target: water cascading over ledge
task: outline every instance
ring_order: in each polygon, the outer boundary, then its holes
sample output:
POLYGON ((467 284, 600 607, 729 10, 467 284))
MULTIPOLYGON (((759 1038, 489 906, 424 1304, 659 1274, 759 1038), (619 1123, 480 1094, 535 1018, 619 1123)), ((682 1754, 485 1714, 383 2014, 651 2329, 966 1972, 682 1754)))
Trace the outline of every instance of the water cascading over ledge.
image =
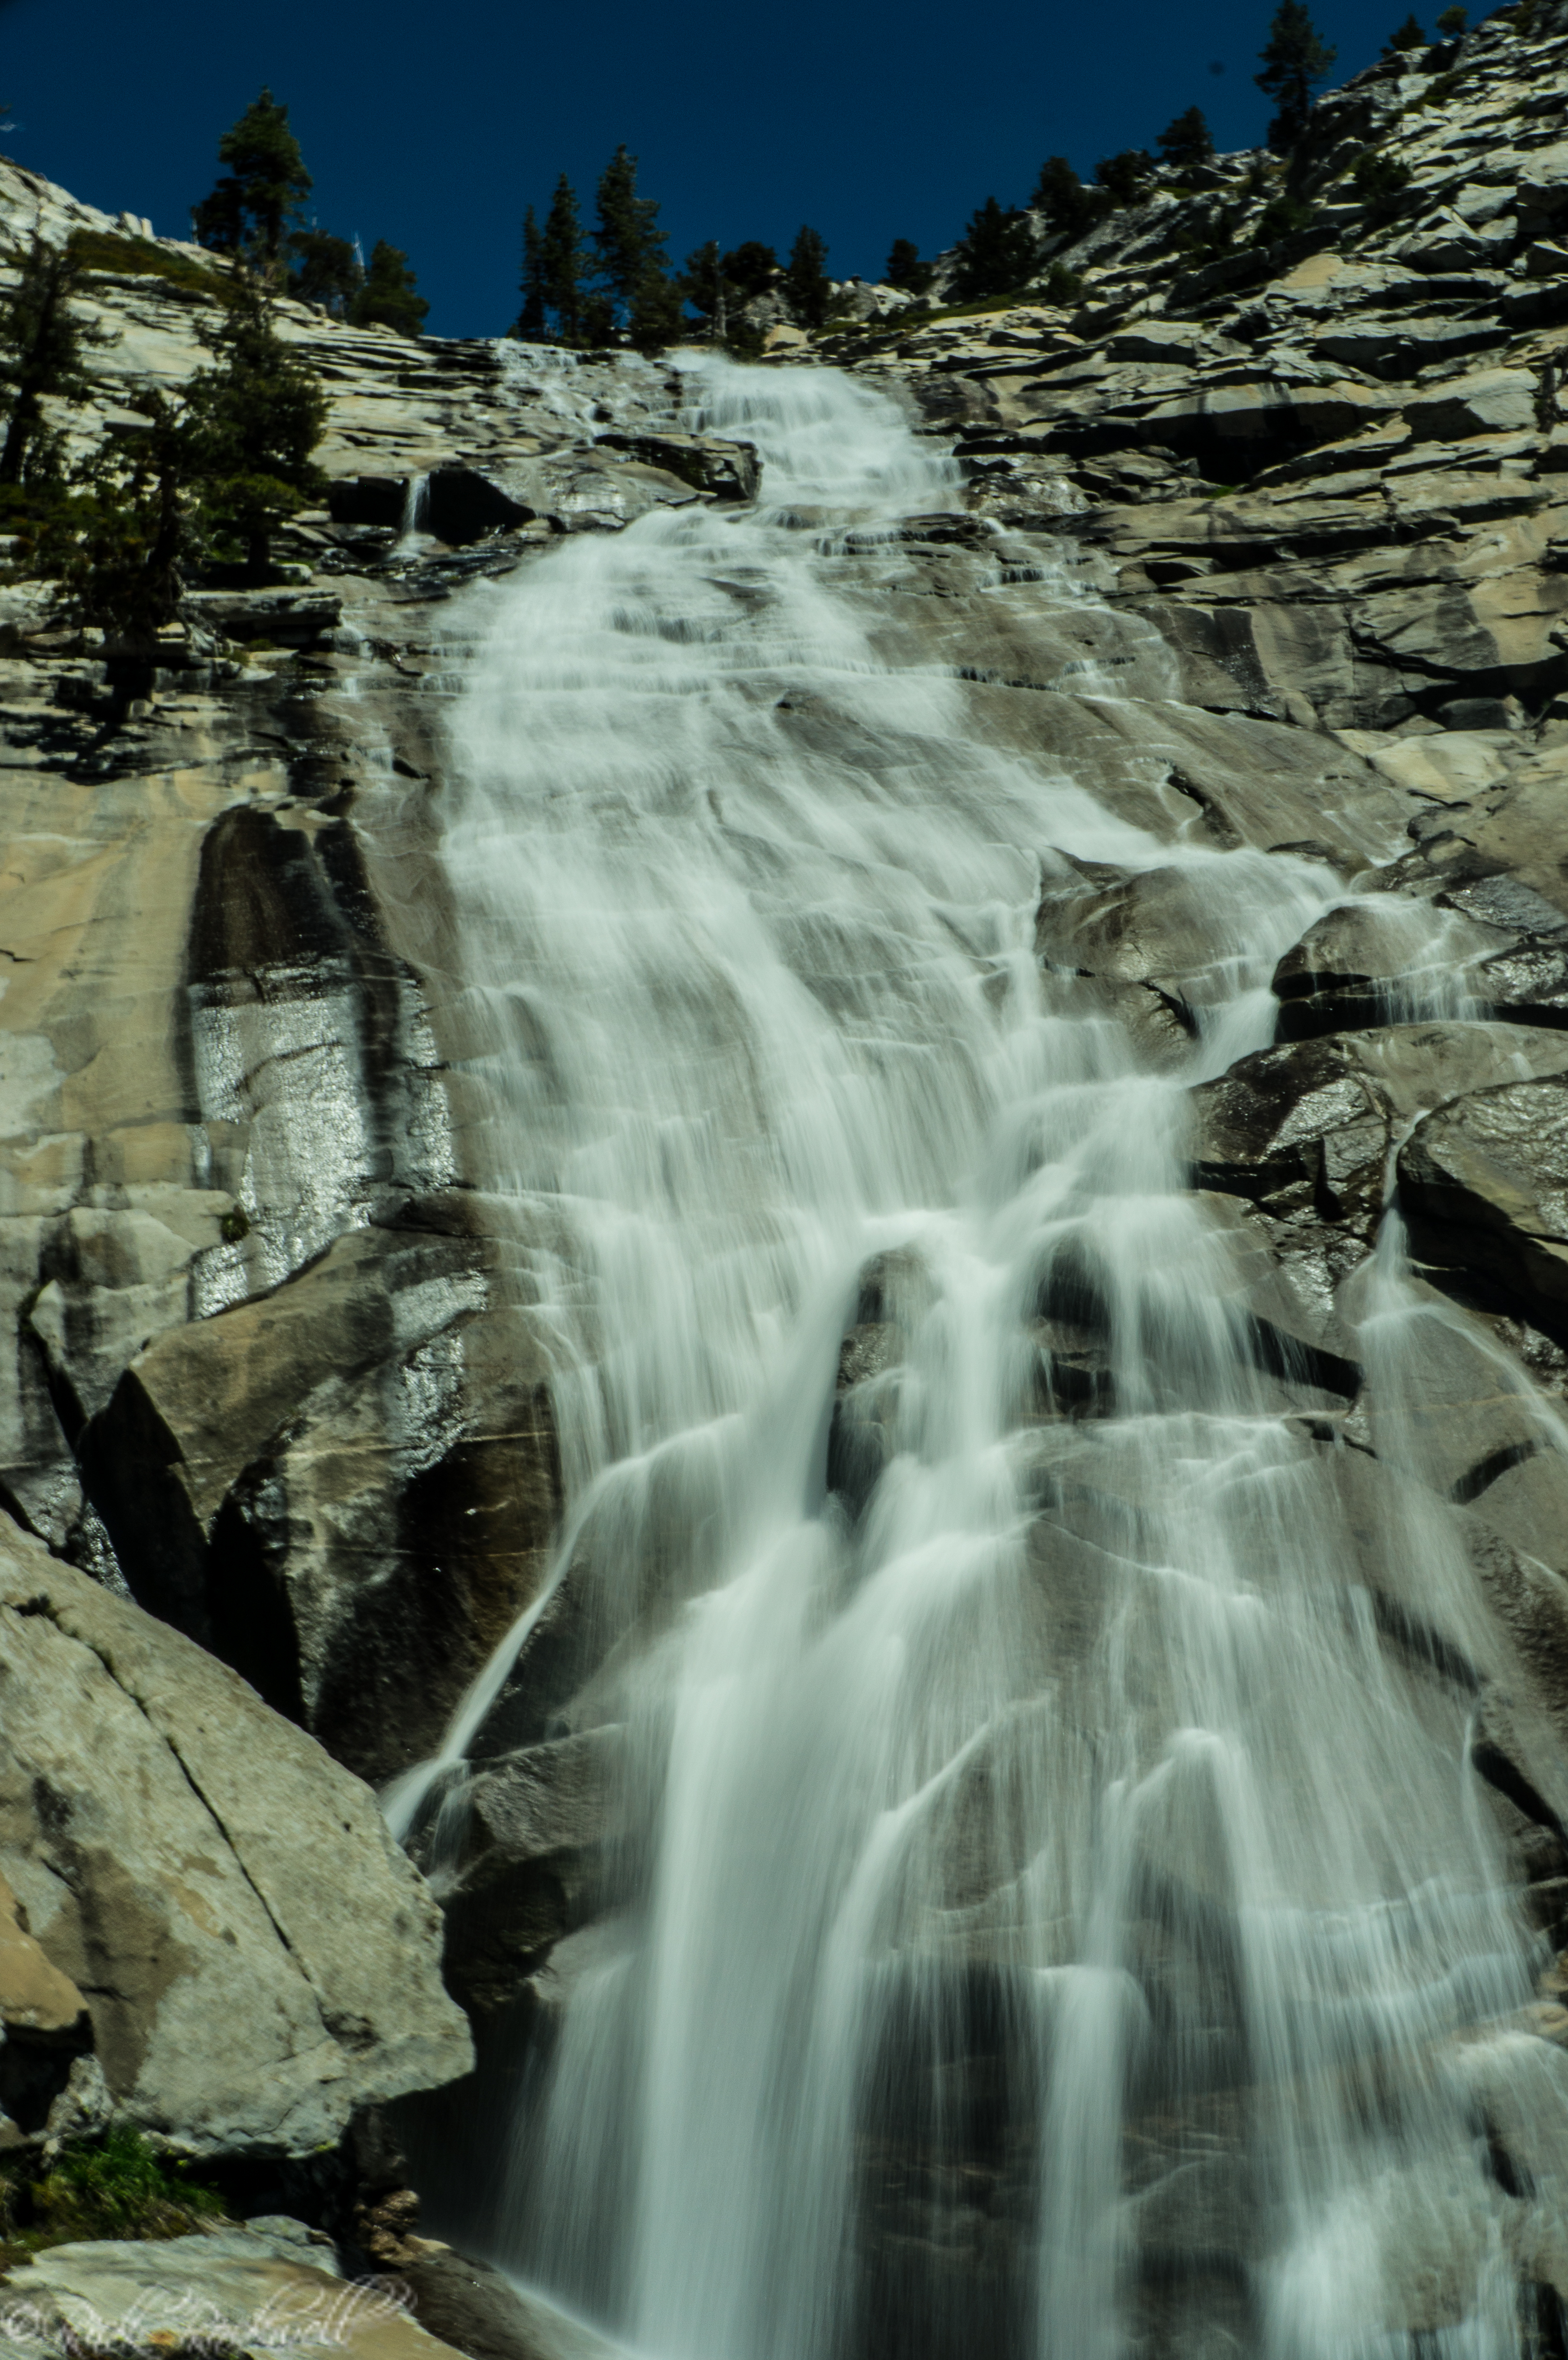
MULTIPOLYGON (((478 1951, 530 1846, 546 1863, 491 1959, 489 2066, 428 2148, 446 2174, 444 2225, 638 2350, 677 2360, 955 2360, 955 2355, 1501 2355, 1538 2348, 1552 2226, 1487 2133, 1508 2104, 1568 2120, 1561 2053, 1519 2030, 1541 1961, 1508 1820, 1482 1775, 1500 1695, 1514 1700, 1514 1760, 1552 1748, 1428 1459, 1427 1376, 1466 1325, 1411 1286, 1397 1209, 1313 1336, 1227 1198, 1192 1189, 1192 1091, 1273 1040, 1275 963, 1347 890, 1319 852, 1217 848, 1181 760, 1173 661, 1147 625, 1109 622, 1062 570, 1029 594, 1062 656, 1049 694, 987 686, 909 554, 964 525, 954 470, 885 399, 830 375, 706 366, 690 378, 703 426, 755 441, 765 467, 760 508, 652 515, 618 537, 575 539, 500 594, 453 719, 443 862, 460 919, 467 1134, 528 1247, 550 1354, 568 1511, 555 1572, 424 1775, 393 1806, 478 1951), (1115 893, 1157 907, 1185 963, 1094 981, 1063 945, 1115 893), (1073 774, 1086 730, 1132 748, 1114 788, 1073 774)), ((1548 1452, 1563 1429, 1499 1351, 1495 1379, 1548 1452)), ((996 643, 1024 628, 998 554, 996 643)), ((1299 825, 1264 843, 1320 837, 1304 772, 1299 825)))

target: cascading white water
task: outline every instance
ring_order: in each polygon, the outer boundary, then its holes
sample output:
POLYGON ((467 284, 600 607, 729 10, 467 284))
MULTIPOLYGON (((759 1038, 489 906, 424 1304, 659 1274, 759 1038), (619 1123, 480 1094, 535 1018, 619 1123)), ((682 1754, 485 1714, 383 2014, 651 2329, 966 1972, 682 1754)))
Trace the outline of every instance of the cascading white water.
MULTIPOLYGON (((1105 810, 1049 761, 979 742, 960 684, 865 587, 878 530, 957 502, 953 472, 882 398, 829 374, 706 366, 691 381, 704 425, 757 442, 766 507, 653 514, 620 536, 575 539, 504 590, 455 718, 445 851, 466 961, 469 1147, 517 1207, 552 1350, 569 1517, 559 1572, 611 1646, 564 1724, 624 1732, 620 1906, 582 1949, 488 2223, 501 2257, 660 2360, 833 2360, 835 2355, 1267 2353, 1298 2360, 1422 2350, 1476 2359, 1519 2350, 1511 2268, 1452 2040, 1527 1996, 1530 1944, 1467 1761, 1464 1682, 1391 1668, 1372 1601, 1424 1599, 1432 1624, 1465 1630, 1465 1577, 1446 1513, 1391 1448, 1393 1516, 1360 1492, 1355 1453, 1317 1441, 1264 1366, 1225 1236, 1185 1185, 1183 1086, 1269 1039, 1273 962, 1342 889, 1307 861, 1158 841, 1105 810), (1187 1073, 1158 1076, 1034 954, 1040 881, 1071 887, 1072 860, 1201 871, 1216 981, 1187 1073), (858 1320, 850 1386, 829 1429, 843 1332, 858 1320), (1069 1378, 1095 1389, 1093 1415, 1058 1414, 1069 1378)), ((1394 1245, 1367 1282, 1367 1345, 1392 1419, 1419 1345, 1394 1245)), ((474 1743, 538 1618, 528 1617, 452 1732, 449 1765, 474 1743)), ((1123 687, 1170 693, 1152 646, 1123 687)))

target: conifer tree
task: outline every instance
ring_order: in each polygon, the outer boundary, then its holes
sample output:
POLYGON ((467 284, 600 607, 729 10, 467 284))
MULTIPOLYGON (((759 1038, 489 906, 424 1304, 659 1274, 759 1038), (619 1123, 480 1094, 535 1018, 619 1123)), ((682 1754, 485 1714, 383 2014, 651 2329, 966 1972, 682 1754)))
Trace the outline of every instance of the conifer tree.
POLYGON ((827 246, 816 230, 803 224, 797 235, 784 275, 783 288, 786 299, 798 322, 809 327, 820 327, 825 323, 831 285, 825 268, 827 246))
POLYGON ((128 650, 151 658, 158 630, 177 617, 187 562, 201 554, 201 538, 191 493, 195 466, 191 420, 159 390, 132 394, 127 404, 145 422, 132 431, 112 431, 74 476, 77 490, 47 519, 39 553, 52 571, 58 570, 69 605, 81 620, 109 628, 128 650))
POLYGON ((1093 224, 1098 210, 1094 193, 1083 184, 1067 157, 1058 155, 1047 158, 1040 169, 1031 204, 1044 215, 1050 230, 1075 239, 1093 224))
POLYGON ((1257 86, 1274 101, 1277 111, 1268 133, 1268 145, 1279 153, 1294 148, 1306 130, 1315 88, 1327 79, 1337 51, 1322 41, 1303 0, 1279 0, 1267 43, 1260 55, 1262 69, 1254 78, 1257 86))
POLYGON ((1157 144, 1166 163, 1178 169, 1207 163, 1214 154, 1213 140, 1203 110, 1194 104, 1176 117, 1158 137, 1157 144))
POLYGON ((287 245, 293 265, 289 276, 288 292, 297 300, 315 304, 338 320, 345 318, 365 280, 365 272, 354 243, 315 227, 292 233, 287 245))
POLYGON ((1035 241, 1027 219, 1014 209, 1005 213, 992 195, 972 217, 964 236, 958 241, 958 265, 953 290, 964 301, 1015 290, 1026 284, 1038 260, 1035 241))
POLYGON ((1399 27, 1389 36, 1386 46, 1388 51, 1406 54, 1427 47, 1427 36, 1411 11, 1399 27))
POLYGON ((583 341, 584 244, 574 191, 563 173, 560 178, 541 236, 540 257, 543 293, 546 314, 553 318, 558 337, 570 345, 583 341))
POLYGON ((682 322, 681 290, 652 256, 645 262, 629 303, 626 326, 633 347, 650 357, 681 340, 682 322))
POLYGON ((930 287, 933 272, 933 265, 920 260, 917 247, 912 241, 899 238, 893 241, 885 268, 885 283, 917 295, 924 294, 930 287))
POLYGON ((720 261, 725 282, 733 288, 742 301, 749 300, 769 290, 779 278, 779 267, 775 250, 770 245, 752 239, 724 253, 720 261))
POLYGON ((723 265, 718 241, 711 240, 689 255, 679 282, 681 291, 714 344, 722 344, 726 341, 728 308, 740 291, 733 285, 723 265))
POLYGON ((265 86, 257 99, 223 137, 218 148, 219 162, 230 168, 206 199, 192 211, 197 241, 219 251, 241 255, 271 269, 277 267, 288 224, 313 185, 289 123, 287 105, 278 102, 265 86))
POLYGON ((1136 202, 1146 187, 1154 169, 1152 158, 1143 149, 1128 149, 1098 160, 1095 167, 1095 180, 1117 206, 1127 206, 1136 202))
POLYGON ((44 442, 45 398, 81 401, 92 390, 82 366, 83 345, 111 341, 103 332, 83 326, 71 314, 71 301, 82 278, 82 267, 71 245, 54 246, 35 231, 29 247, 8 257, 18 283, 0 300, 0 405, 8 413, 4 443, 0 447, 0 485, 19 485, 36 464, 44 442))
POLYGON ((1436 19, 1436 30, 1444 39, 1453 40, 1463 37, 1467 26, 1467 8, 1460 4, 1445 7, 1436 19))
POLYGON ((637 159, 621 144, 599 180, 596 192, 596 223, 593 235, 599 276, 612 295, 628 307, 634 302, 648 265, 657 265, 662 277, 666 235, 657 227, 658 202, 637 194, 637 159))
POLYGON ((408 266, 407 253, 382 240, 376 244, 362 284, 353 298, 347 315, 355 325, 385 324, 409 337, 420 336, 430 306, 416 291, 416 275, 408 266))
POLYGON ((520 288, 522 304, 513 333, 523 341, 540 342, 547 334, 543 243, 532 205, 525 211, 523 228, 523 262, 520 288))
POLYGON ((219 546, 242 546, 252 579, 265 576, 272 531, 321 489, 324 480, 310 456, 325 428, 326 406, 316 375, 288 353, 274 333, 265 286, 246 273, 235 272, 229 308, 221 324, 208 338, 216 366, 194 377, 187 388, 189 467, 201 479, 202 519, 219 546))

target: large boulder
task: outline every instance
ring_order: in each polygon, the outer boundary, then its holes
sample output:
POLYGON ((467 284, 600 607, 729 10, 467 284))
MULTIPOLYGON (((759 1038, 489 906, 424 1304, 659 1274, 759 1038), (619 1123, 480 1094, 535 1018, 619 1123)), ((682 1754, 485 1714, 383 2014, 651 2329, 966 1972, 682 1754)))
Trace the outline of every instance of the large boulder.
POLYGON ((1400 1192, 1421 1251, 1438 1264, 1466 1269, 1497 1280, 1548 1333, 1568 1331, 1568 1078, 1540 1075, 1473 1091, 1422 1119, 1399 1153, 1400 1192))
POLYGON ((303 2156, 338 2142, 355 2109, 444 2082, 464 2072, 472 2057, 465 2022, 440 1982, 440 1916, 416 1871, 389 1838, 371 1793, 301 1731, 271 1711, 234 1671, 132 1603, 114 1597, 18 1532, 0 1529, 0 1872, 13 1898, 13 1938, 0 1951, 7 1972, 6 2060, 68 2029, 73 1986, 86 2014, 72 2049, 56 2047, 27 2089, 23 2134, 38 2132, 81 2055, 92 2054, 114 2112, 191 2154, 303 2156))
POLYGON ((406 1207, 399 1225, 351 1230, 286 1285, 213 1317, 171 1329, 132 1361, 80 1443, 85 1479, 136 1597, 223 1657, 360 1774, 379 1782, 434 1750, 452 1707, 543 1579, 560 1503, 546 1366, 498 1242, 453 1232, 478 1217, 471 1200, 425 1199, 406 1207))

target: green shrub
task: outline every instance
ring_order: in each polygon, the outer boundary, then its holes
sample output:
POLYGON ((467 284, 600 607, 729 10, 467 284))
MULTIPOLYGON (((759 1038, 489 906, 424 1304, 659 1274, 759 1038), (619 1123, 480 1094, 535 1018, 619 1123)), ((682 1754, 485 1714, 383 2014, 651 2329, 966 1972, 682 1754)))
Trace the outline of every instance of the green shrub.
POLYGON ((1287 194, 1277 194, 1266 202, 1254 230, 1251 242, 1255 247, 1268 247, 1312 225, 1316 214, 1316 208, 1287 194))
POLYGON ((1357 158, 1349 178, 1356 197, 1367 206, 1373 220, 1383 218, 1396 210, 1398 197, 1411 180, 1411 170, 1402 160, 1387 153, 1369 149, 1357 158))
POLYGON ((214 2223, 224 2215, 221 2196, 185 2158, 161 2155, 139 2131, 121 2124, 111 2128, 101 2139, 67 2147, 49 2168, 38 2173, 37 2158, 25 2157, 0 2169, 0 2265, 8 2266, 27 2254, 75 2240, 179 2237, 214 2223))
POLYGON ((1039 283, 1037 292, 1046 302, 1066 309, 1077 308, 1085 300, 1086 283, 1082 275, 1060 260, 1053 260, 1039 283))

